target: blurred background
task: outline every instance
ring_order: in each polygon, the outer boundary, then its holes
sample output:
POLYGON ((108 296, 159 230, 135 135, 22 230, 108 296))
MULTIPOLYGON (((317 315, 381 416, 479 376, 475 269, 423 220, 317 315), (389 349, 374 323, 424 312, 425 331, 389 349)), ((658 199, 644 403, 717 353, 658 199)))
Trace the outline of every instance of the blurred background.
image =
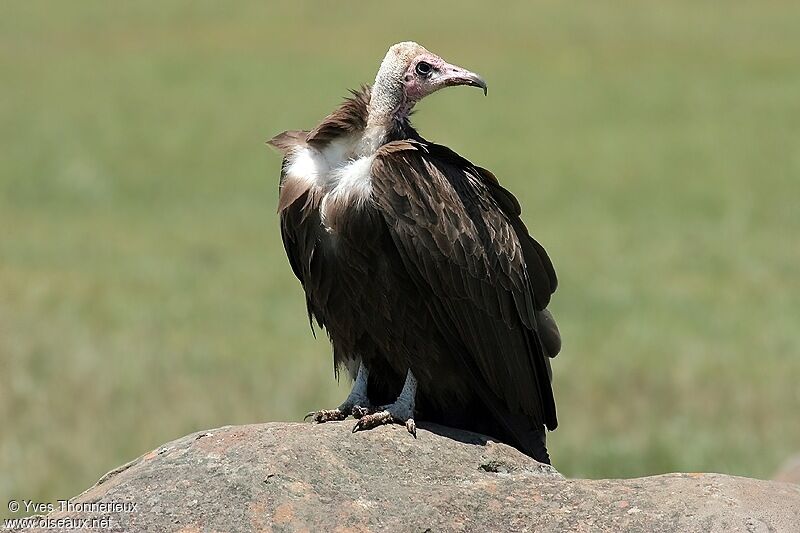
POLYGON ((525 221, 553 258, 561 279, 552 307, 562 329, 565 348, 553 364, 561 427, 548 438, 555 467, 571 477, 639 476, 672 471, 713 471, 765 478, 800 445, 800 2, 681 1, 625 3, 587 0, 576 2, 462 2, 445 6, 429 2, 359 3, 263 2, 3 2, 0 11, 0 497, 49 501, 74 495, 110 469, 176 437, 219 425, 300 419, 308 410, 339 405, 350 385, 335 383, 329 344, 310 334, 301 290, 284 257, 275 212, 280 159, 263 141, 284 129, 313 127, 352 88, 371 80, 387 48, 396 41, 415 40, 447 59, 483 74, 490 86, 489 98, 469 89, 442 91, 420 104, 414 121, 425 137, 441 142, 491 170, 521 199, 525 221))

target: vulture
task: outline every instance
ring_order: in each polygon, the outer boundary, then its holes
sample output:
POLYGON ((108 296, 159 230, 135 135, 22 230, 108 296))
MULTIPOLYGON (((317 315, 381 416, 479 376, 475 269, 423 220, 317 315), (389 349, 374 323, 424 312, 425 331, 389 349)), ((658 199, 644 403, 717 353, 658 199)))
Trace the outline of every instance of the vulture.
POLYGON ((557 425, 549 359, 561 350, 560 333, 547 307, 558 283, 554 268, 543 247, 532 237, 521 218, 520 203, 491 173, 444 146, 424 139, 408 121, 414 104, 441 88, 455 86, 488 87, 480 75, 448 63, 415 42, 403 42, 390 46, 372 86, 362 86, 311 131, 286 131, 266 142, 283 153, 278 206, 282 239, 291 268, 303 287, 312 331, 315 322, 327 332, 332 345, 335 374, 345 370, 353 380, 352 391, 338 408, 315 411, 306 416, 319 423, 356 417, 354 432, 392 423, 402 424, 416 437, 416 419, 482 433, 509 444, 541 462, 550 463, 544 436, 557 425))

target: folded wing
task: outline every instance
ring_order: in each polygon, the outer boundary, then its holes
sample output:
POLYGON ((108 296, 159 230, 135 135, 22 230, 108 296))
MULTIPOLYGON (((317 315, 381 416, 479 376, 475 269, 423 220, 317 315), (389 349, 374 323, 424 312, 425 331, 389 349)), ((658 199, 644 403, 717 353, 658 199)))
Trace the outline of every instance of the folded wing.
POLYGON ((392 239, 412 279, 430 297, 429 306, 436 323, 479 385, 489 404, 501 400, 510 411, 527 415, 536 424, 555 429, 557 422, 554 401, 537 320, 548 303, 557 283, 552 265, 544 250, 529 234, 519 217, 519 205, 515 198, 499 184, 491 173, 473 165, 445 147, 422 141, 396 141, 384 145, 378 152, 372 167, 373 198, 388 227, 392 239))

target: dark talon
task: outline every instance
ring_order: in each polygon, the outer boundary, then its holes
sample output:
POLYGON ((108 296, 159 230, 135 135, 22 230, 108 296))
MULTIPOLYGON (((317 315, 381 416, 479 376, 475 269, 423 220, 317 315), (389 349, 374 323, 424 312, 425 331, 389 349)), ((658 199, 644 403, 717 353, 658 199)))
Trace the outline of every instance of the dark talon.
POLYGON ((369 425, 370 419, 366 416, 362 416, 364 417, 359 418, 353 428, 351 433, 355 433, 362 430, 370 429, 375 426, 369 425))
POLYGON ((305 421, 309 418, 316 414, 318 412, 314 411, 312 411, 308 413, 303 417, 303 421, 305 421))

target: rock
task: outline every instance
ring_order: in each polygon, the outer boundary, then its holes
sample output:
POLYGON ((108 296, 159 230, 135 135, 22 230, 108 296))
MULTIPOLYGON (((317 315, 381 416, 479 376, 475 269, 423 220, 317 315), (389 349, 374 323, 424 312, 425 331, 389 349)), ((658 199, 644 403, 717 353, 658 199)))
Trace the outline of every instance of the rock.
MULTIPOLYGON (((800 531, 800 486, 717 474, 673 474, 626 480, 572 480, 510 448, 479 435, 431 425, 422 425, 415 440, 404 427, 393 426, 352 434, 352 422, 324 424, 282 423, 227 427, 192 434, 165 445, 107 474, 93 487, 71 500, 72 509, 56 509, 44 518, 51 520, 107 517, 97 531, 263 532, 268 531, 522 531, 761 532, 800 531), (123 507, 116 509, 97 509, 99 505, 123 507)), ((41 531, 69 531, 73 524, 53 524, 41 531)))
POLYGON ((777 481, 800 484, 800 454, 797 454, 789 459, 779 468, 777 473, 774 475, 773 480, 777 481))

